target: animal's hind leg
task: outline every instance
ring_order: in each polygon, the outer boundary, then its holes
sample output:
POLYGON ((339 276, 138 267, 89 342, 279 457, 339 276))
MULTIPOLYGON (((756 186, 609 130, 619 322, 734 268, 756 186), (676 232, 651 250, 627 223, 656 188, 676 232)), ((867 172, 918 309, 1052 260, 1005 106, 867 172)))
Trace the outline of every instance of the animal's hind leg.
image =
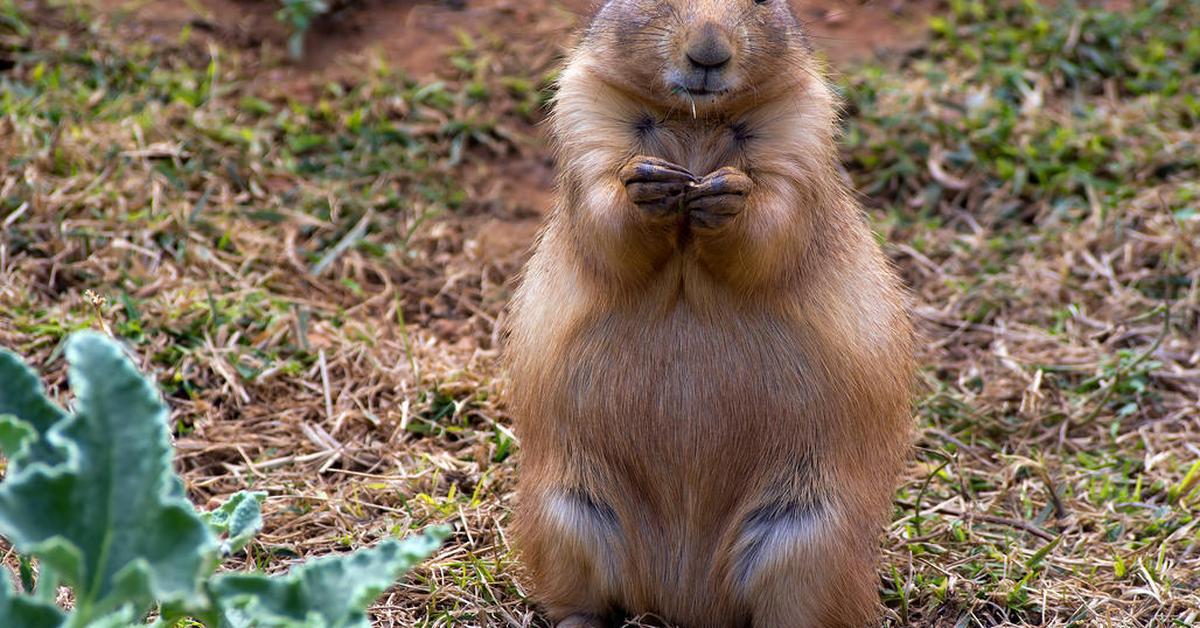
POLYGON ((841 525, 819 509, 792 504, 756 511, 746 520, 736 553, 737 561, 733 576, 750 610, 753 628, 861 628, 870 624, 877 616, 878 598, 874 560, 875 528, 864 525, 841 525))
POLYGON ((620 534, 615 513, 609 506, 580 489, 555 489, 522 496, 521 514, 513 530, 516 543, 536 594, 550 616, 563 628, 599 628, 604 625, 601 619, 609 613, 614 598, 620 534))
POLYGON ((800 559, 790 564, 778 564, 763 574, 752 596, 752 624, 754 628, 862 628, 869 625, 877 617, 878 595, 875 585, 875 573, 871 562, 849 559, 835 554, 824 557, 816 566, 800 559))

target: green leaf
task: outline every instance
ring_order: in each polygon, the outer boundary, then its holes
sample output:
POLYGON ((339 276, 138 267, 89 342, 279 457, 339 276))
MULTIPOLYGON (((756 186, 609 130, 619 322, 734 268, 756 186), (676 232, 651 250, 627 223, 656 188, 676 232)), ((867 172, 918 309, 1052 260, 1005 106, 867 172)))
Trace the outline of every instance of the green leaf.
POLYGON ((1035 551, 1025 563, 1025 569, 1031 573, 1037 569, 1047 554, 1055 548, 1062 539, 1062 534, 1053 539, 1041 548, 1035 551))
POLYGON ((294 568, 285 576, 272 578, 262 575, 227 574, 215 576, 212 587, 223 617, 222 625, 234 628, 301 627, 315 626, 331 628, 369 628, 365 609, 406 571, 436 550, 450 533, 449 527, 440 526, 427 529, 423 534, 400 541, 387 540, 371 548, 348 555, 318 559, 294 568))
POLYGON ((33 567, 32 561, 29 557, 18 555, 18 574, 22 589, 26 592, 34 591, 37 585, 36 578, 33 567))
POLYGON ((138 626, 144 626, 144 623, 136 621, 136 614, 131 606, 126 606, 115 612, 96 620, 91 621, 86 624, 86 628, 134 628, 138 626))
POLYGON ((31 425, 11 415, 0 415, 0 451, 11 461, 28 457, 28 447, 39 437, 31 425))
POLYGON ((14 593, 8 571, 0 567, 0 626, 11 626, 25 628, 56 628, 62 625, 65 617, 61 611, 52 604, 14 593))
MULTIPOLYGON (((132 604, 139 613, 155 601, 191 600, 202 606, 201 578, 211 570, 218 545, 212 533, 181 494, 181 484, 171 467, 172 453, 168 437, 167 412, 151 383, 140 376, 116 343, 98 334, 86 332, 71 337, 66 349, 70 384, 76 396, 76 413, 46 431, 46 442, 66 453, 62 462, 33 464, 9 475, 0 486, 0 533, 20 551, 37 557, 76 590, 76 619, 82 624, 132 604)), ((15 407, 16 415, 40 430, 50 406, 25 398, 25 404, 44 414, 31 418, 23 414, 25 407, 15 407)))
POLYGON ((1178 485, 1170 487, 1168 491, 1168 500, 1173 503, 1182 498, 1187 497, 1193 488, 1200 483, 1200 459, 1193 463, 1184 477, 1178 485))
POLYGON ((228 555, 242 550, 262 527, 261 504, 266 498, 267 493, 240 491, 217 509, 201 515, 217 535, 228 535, 222 546, 222 553, 228 555))
POLYGON ((9 460, 9 473, 15 472, 25 465, 37 461, 49 464, 63 460, 63 452, 51 446, 45 438, 50 429, 68 417, 63 411, 46 398, 41 382, 33 371, 29 369, 19 357, 9 351, 0 349, 0 416, 9 415, 17 417, 33 431, 33 435, 26 438, 24 451, 9 451, 6 444, 5 453, 9 460))

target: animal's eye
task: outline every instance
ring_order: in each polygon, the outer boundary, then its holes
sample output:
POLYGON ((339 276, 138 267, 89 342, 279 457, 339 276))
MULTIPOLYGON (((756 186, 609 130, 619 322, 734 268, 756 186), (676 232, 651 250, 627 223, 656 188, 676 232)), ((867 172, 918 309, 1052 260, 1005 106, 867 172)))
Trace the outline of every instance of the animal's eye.
POLYGON ((767 4, 772 0, 754 0, 754 3, 758 5, 763 5, 767 4))

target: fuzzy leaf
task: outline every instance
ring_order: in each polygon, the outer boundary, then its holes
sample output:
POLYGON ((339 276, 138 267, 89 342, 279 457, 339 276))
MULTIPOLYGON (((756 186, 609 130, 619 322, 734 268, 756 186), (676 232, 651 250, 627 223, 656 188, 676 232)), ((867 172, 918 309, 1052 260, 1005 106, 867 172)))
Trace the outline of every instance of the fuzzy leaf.
POLYGON ((26 458, 28 454, 29 447, 39 436, 31 425, 11 415, 0 415, 0 452, 11 461, 26 458))
POLYGON ((144 622, 137 621, 137 613, 135 613, 133 607, 127 605, 117 611, 95 620, 90 621, 86 624, 86 628, 140 628, 145 626, 144 622))
POLYGON ((47 442, 46 435, 52 427, 66 419, 67 415, 46 397, 41 383, 36 374, 26 366, 18 356, 6 350, 0 349, 0 416, 9 415, 19 418, 33 433, 23 439, 25 446, 9 453, 6 445, 5 454, 9 459, 9 474, 17 471, 23 466, 38 460, 49 464, 62 461, 64 453, 47 442))
MULTIPOLYGON (((76 590, 76 612, 85 622, 131 605, 139 611, 154 601, 193 600, 202 605, 201 579, 212 566, 216 549, 215 537, 186 500, 181 497, 180 484, 171 467, 172 453, 167 432, 167 412, 151 383, 142 378, 115 343, 97 334, 83 332, 72 337, 66 349, 70 384, 76 396, 76 412, 44 432, 46 442, 66 455, 55 465, 39 459, 7 477, 0 487, 0 533, 22 552, 36 556, 76 590)), ((38 402, 27 395, 13 413, 40 431, 51 416, 49 401, 38 402), (35 410, 32 418, 24 415, 27 407, 35 410)), ((21 390, 32 389, 27 381, 21 390)))
POLYGON ((240 491, 217 509, 201 515, 217 535, 228 535, 222 545, 222 553, 227 555, 238 552, 245 547, 253 537, 262 528, 261 505, 267 493, 240 491))
POLYGON ((348 555, 318 559, 294 568, 285 576, 271 578, 263 575, 230 574, 216 576, 212 588, 221 607, 222 625, 232 628, 295 628, 311 626, 333 628, 369 628, 365 609, 406 571, 435 551, 449 534, 450 529, 442 526, 428 529, 423 534, 400 541, 388 540, 373 547, 348 555))
POLYGON ((14 593, 8 571, 0 566, 0 626, 9 626, 25 628, 56 628, 62 625, 64 618, 63 613, 55 606, 47 602, 14 593))

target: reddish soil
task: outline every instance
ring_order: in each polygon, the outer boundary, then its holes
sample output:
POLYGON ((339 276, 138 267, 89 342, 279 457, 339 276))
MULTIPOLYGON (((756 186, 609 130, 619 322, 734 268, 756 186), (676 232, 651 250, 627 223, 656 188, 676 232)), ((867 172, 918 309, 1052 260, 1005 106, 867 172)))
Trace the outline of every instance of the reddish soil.
MULTIPOLYGON (((379 52, 388 63, 416 77, 432 76, 445 68, 446 49, 459 43, 460 33, 475 38, 497 38, 518 47, 537 47, 557 53, 569 39, 568 33, 594 10, 595 0, 358 0, 321 18, 308 33, 304 60, 289 66, 288 73, 299 76, 316 74, 325 79, 359 69, 360 53, 379 52)), ((125 20, 133 36, 176 38, 188 24, 196 35, 271 55, 282 55, 287 36, 286 30, 275 18, 276 3, 265 0, 197 0, 188 3, 177 0, 88 0, 114 19, 125 20)), ((933 0, 792 0, 797 13, 809 28, 816 43, 835 62, 857 59, 881 51, 903 51, 920 45, 933 0)))
POLYGON ((834 64, 866 58, 873 54, 908 52, 923 45, 926 39, 928 18, 938 3, 930 0, 792 0, 796 12, 807 25, 817 47, 825 52, 834 64))

